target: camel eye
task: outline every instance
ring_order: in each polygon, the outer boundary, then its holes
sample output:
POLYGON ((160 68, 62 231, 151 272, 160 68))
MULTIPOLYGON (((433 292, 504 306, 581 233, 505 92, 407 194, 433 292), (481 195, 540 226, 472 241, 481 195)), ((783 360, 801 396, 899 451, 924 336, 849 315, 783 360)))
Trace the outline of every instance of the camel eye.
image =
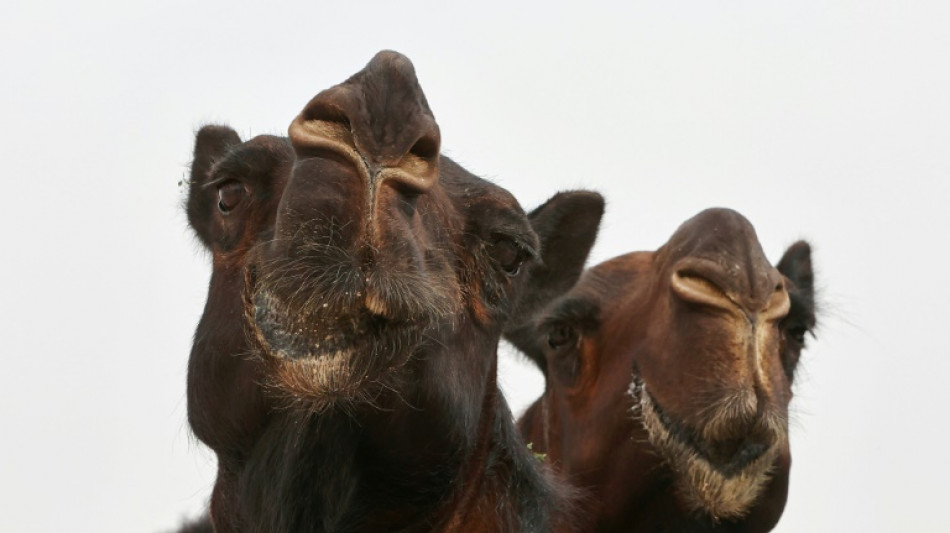
POLYGON ((798 326, 788 329, 788 336, 798 344, 802 346, 805 342, 805 335, 808 329, 802 326, 798 326))
POLYGON ((576 332, 572 327, 565 325, 558 325, 548 334, 548 344, 553 349, 558 349, 573 343, 576 342, 577 336, 576 332))
POLYGON ((218 186, 218 208, 221 213, 227 215, 238 206, 246 195, 246 190, 241 182, 234 180, 230 180, 218 186))
POLYGON ((550 325, 548 330, 547 341, 550 351, 546 351, 546 357, 549 368, 559 381, 568 386, 573 386, 582 370, 582 353, 577 349, 579 339, 577 331, 574 327, 563 323, 550 325))
POLYGON ((502 238, 495 242, 491 248, 491 254, 500 267, 508 276, 513 277, 517 276, 520 272, 522 266, 527 258, 527 253, 525 249, 515 242, 509 239, 502 238))

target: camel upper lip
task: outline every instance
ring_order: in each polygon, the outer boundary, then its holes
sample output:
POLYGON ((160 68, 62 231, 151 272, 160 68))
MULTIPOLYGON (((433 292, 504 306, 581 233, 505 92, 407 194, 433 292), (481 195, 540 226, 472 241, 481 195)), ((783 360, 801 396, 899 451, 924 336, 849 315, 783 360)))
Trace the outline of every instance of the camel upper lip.
POLYGON ((265 288, 249 286, 245 302, 245 313, 250 329, 262 351, 269 356, 280 359, 322 359, 360 351, 379 352, 382 346, 387 354, 393 346, 410 346, 418 344, 431 324, 423 320, 395 319, 380 314, 364 305, 358 305, 348 308, 341 308, 328 302, 312 302, 302 308, 296 304, 290 304, 265 288))

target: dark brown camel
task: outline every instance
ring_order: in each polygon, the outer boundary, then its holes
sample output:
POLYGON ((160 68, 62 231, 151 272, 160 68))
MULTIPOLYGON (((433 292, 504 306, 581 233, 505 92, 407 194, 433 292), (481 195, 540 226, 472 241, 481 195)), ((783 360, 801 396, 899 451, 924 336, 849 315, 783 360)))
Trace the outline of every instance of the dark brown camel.
POLYGON ((189 366, 188 411, 193 432, 217 454, 219 469, 210 505, 215 531, 281 532, 352 531, 552 531, 567 526, 566 502, 520 439, 496 383, 497 346, 504 324, 530 313, 575 283, 595 235, 604 204, 599 195, 587 192, 560 193, 527 216, 509 192, 475 176, 440 154, 440 134, 408 59, 394 52, 382 52, 350 80, 318 94, 290 126, 290 141, 265 137, 242 143, 228 127, 205 127, 197 137, 188 204, 189 222, 212 253, 213 269, 207 304, 196 333, 189 366))
POLYGON ((523 436, 572 484, 590 490, 589 507, 599 531, 678 532, 763 532, 771 530, 780 518, 786 501, 790 462, 787 416, 793 376, 806 335, 816 325, 810 247, 804 241, 792 245, 775 268, 766 260, 751 224, 735 211, 711 208, 683 224, 660 250, 627 254, 588 269, 576 286, 508 336, 545 371, 547 386, 544 395, 529 408, 519 423, 523 436))

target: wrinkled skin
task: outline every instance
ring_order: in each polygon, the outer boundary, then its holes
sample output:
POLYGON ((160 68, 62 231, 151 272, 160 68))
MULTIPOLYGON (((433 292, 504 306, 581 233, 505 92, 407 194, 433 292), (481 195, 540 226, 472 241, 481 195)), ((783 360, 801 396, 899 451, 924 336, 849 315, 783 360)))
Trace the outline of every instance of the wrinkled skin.
POLYGON ((800 241, 789 248, 775 269, 765 258, 750 222, 734 211, 711 208, 683 224, 665 245, 655 252, 638 252, 621 256, 589 269, 572 290, 511 331, 508 337, 546 372, 545 394, 529 408, 518 425, 523 434, 571 484, 590 490, 588 505, 600 531, 723 531, 764 532, 772 529, 782 514, 787 494, 790 459, 787 416, 792 382, 806 333, 816 326, 809 244, 800 241))
POLYGON ((198 132, 188 203, 189 222, 214 258, 207 305, 196 333, 189 366, 188 418, 197 437, 214 450, 220 463, 211 502, 212 521, 217 532, 394 531, 546 531, 567 529, 569 504, 516 434, 510 412, 496 385, 497 345, 503 328, 517 316, 528 316, 576 281, 595 236, 604 201, 593 192, 560 193, 527 216, 509 192, 473 175, 440 154, 440 133, 407 58, 383 51, 348 81, 318 94, 290 126, 289 139, 259 137, 243 143, 229 127, 209 126, 198 132))

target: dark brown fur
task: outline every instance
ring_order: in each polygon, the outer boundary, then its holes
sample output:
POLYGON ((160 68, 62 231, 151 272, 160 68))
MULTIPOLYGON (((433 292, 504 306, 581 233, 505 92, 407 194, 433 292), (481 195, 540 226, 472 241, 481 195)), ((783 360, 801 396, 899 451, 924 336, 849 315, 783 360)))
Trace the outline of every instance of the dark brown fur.
POLYGON ((351 79, 314 97, 290 128, 290 140, 262 137, 243 143, 228 128, 208 126, 198 133, 188 206, 189 221, 214 258, 208 302, 196 333, 189 368, 188 418, 196 435, 217 453, 219 468, 210 508, 216 532, 398 531, 548 531, 568 525, 565 496, 521 442, 496 383, 496 348, 503 326, 518 314, 529 314, 551 297, 518 301, 522 292, 553 295, 552 287, 569 287, 576 279, 595 235, 604 203, 598 194, 583 192, 561 193, 527 216, 507 191, 475 176, 439 154, 440 134, 407 58, 383 51, 351 79))
POLYGON ((804 241, 791 246, 775 269, 766 261, 751 224, 733 210, 709 209, 687 222, 657 252, 638 252, 618 257, 590 269, 570 292, 550 304, 542 313, 513 330, 512 340, 546 372, 547 389, 518 422, 523 435, 574 485, 590 490, 590 511, 596 518, 598 531, 689 532, 697 531, 764 532, 772 529, 782 514, 787 494, 790 459, 787 436, 787 408, 792 395, 790 387, 806 333, 815 327, 815 314, 810 249, 804 241))

